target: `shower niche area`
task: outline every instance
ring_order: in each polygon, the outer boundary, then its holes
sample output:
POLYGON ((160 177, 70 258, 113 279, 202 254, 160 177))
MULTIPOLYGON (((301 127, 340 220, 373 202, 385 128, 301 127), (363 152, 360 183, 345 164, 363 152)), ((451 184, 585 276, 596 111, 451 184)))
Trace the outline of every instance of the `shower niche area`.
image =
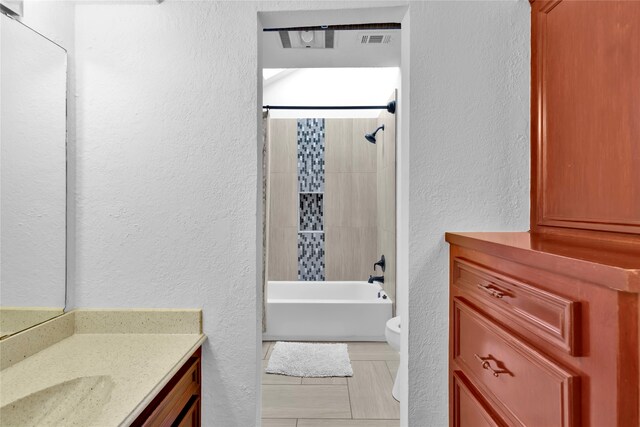
POLYGON ((298 255, 297 259, 298 267, 297 281, 325 281, 325 241, 324 218, 325 158, 325 118, 296 119, 296 144, 298 205, 297 220, 298 225, 297 244, 298 255))
POLYGON ((265 169, 267 196, 265 322, 264 340, 350 341, 384 341, 385 322, 395 314, 395 270, 396 258, 395 219, 396 201, 395 188, 396 116, 383 110, 376 118, 324 118, 320 117, 266 118, 266 154, 265 169), (384 124, 384 130, 377 132, 374 143, 364 137, 384 124), (385 271, 373 266, 385 255, 385 271), (384 276, 384 282, 369 280, 370 276, 384 276))

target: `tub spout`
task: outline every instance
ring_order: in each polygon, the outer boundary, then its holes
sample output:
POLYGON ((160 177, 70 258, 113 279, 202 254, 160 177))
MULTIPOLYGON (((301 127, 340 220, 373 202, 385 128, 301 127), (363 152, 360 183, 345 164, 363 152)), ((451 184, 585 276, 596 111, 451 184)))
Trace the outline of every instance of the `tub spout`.
POLYGON ((372 283, 377 282, 384 283, 384 276, 370 276, 368 280, 368 283, 372 283))

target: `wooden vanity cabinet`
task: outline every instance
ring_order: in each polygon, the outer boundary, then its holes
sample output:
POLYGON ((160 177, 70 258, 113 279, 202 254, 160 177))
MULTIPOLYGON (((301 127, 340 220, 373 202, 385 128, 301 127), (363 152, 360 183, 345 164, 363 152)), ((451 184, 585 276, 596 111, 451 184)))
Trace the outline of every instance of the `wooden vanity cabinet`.
POLYGON ((185 427, 189 426, 196 427, 201 426, 201 349, 198 349, 185 363, 174 376, 134 422, 131 426, 157 427, 162 426, 185 427))
POLYGON ((531 232, 571 232, 583 235, 587 232, 609 232, 599 237, 610 239, 616 234, 640 235, 640 2, 620 0, 594 1, 555 0, 551 1, 534 0, 531 7, 531 232))
POLYGON ((450 244, 450 289, 449 390, 450 425, 455 427, 506 426, 549 427, 553 426, 636 427, 640 425, 640 94, 640 1, 611 0, 607 1, 531 0, 531 232, 509 233, 447 233, 446 239, 450 244))
POLYGON ((640 246, 626 245, 626 256, 610 257, 621 248, 616 244, 599 243, 602 253, 586 250, 592 242, 523 232, 519 233, 446 233, 450 245, 450 360, 449 365, 451 426, 474 427, 478 425, 546 426, 639 426, 639 419, 639 338, 640 246))

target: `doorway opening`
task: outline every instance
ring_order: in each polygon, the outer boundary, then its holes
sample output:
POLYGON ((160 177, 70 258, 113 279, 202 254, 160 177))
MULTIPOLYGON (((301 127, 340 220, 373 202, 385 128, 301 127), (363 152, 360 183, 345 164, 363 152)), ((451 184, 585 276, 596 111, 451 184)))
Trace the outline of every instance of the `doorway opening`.
POLYGON ((401 298, 406 293, 398 261, 398 215, 398 181, 401 90, 401 24, 406 8, 363 9, 360 14, 343 11, 299 12, 295 23, 290 13, 266 13, 259 16, 263 27, 260 50, 262 82, 263 228, 263 323, 260 367, 263 423, 267 425, 331 425, 329 420, 366 420, 383 425, 400 425, 402 396, 406 394, 406 351, 401 365, 401 298))

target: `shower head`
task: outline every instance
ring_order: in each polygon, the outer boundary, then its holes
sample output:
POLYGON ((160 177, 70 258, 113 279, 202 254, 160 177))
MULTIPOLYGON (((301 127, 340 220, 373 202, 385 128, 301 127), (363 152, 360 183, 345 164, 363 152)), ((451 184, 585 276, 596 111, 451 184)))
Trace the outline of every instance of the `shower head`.
POLYGON ((376 135, 379 130, 383 130, 383 132, 385 128, 384 125, 380 125, 373 133, 367 134, 365 134, 365 136, 366 140, 373 144, 376 144, 376 135))

